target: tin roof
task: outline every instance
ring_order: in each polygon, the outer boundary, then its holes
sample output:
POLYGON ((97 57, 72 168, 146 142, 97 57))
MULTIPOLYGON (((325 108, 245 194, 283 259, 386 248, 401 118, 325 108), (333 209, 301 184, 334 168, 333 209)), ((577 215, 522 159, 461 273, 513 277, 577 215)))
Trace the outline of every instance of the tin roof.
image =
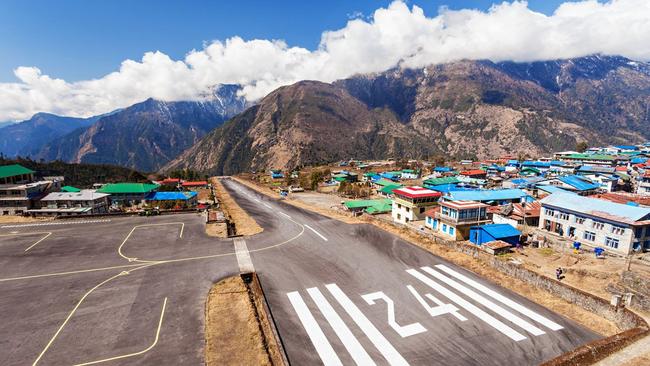
POLYGON ((541 202, 544 206, 551 206, 605 219, 612 221, 633 224, 639 221, 650 220, 650 208, 635 207, 629 205, 616 203, 605 200, 558 192, 550 195, 542 199, 541 202))

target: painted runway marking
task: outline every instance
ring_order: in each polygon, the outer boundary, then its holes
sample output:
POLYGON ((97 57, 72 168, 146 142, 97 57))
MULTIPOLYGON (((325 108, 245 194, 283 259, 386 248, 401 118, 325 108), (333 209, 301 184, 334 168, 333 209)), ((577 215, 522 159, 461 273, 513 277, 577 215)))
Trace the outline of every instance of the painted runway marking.
POLYGON ((272 209, 274 208, 270 205, 266 203, 262 203, 264 206, 270 209, 272 209))
POLYGON ((293 307, 317 352, 325 366, 342 366, 342 363, 315 319, 302 298, 298 292, 293 292, 287 293, 289 300, 293 307))
POLYGON ((314 287, 315 288, 308 288, 307 291, 310 295, 317 306, 319 310, 330 324, 341 341, 357 365, 375 365, 375 363, 347 326, 331 305, 322 294, 319 289, 314 287))
POLYGON ((306 224, 304 226, 311 230, 313 232, 324 240, 324 241, 328 241, 328 239, 317 231, 310 226, 306 224))
POLYGON ((550 329, 556 331, 564 328, 562 326, 543 316, 533 311, 485 286, 460 273, 459 273, 444 265, 436 265, 435 267, 444 272, 462 281, 468 285, 473 287, 478 290, 504 304, 516 311, 545 326, 550 329))
POLYGON ((51 235, 52 235, 52 232, 37 232, 27 233, 13 232, 9 234, 4 234, 0 235, 0 237, 13 236, 21 236, 36 235, 40 235, 44 234, 46 235, 25 249, 24 252, 28 251, 51 235))
POLYGON ((165 311, 167 303, 167 297, 164 298, 162 309, 155 334, 153 343, 142 351, 132 353, 113 357, 82 363, 73 366, 83 366, 95 364, 117 360, 131 357, 143 354, 154 348, 157 343, 159 339, 160 332, 162 325, 165 311))
POLYGON ((240 272, 244 273, 248 272, 252 272, 255 270, 246 244, 245 239, 240 238, 233 239, 237 261, 239 266, 240 272))
POLYGON ((292 219, 290 218, 292 217, 287 214, 283 212, 279 212, 280 214, 290 219, 292 219))
POLYGON ((504 334, 515 341, 521 341, 527 338, 510 327, 464 299, 458 295, 439 284, 423 274, 414 269, 410 269, 405 271, 410 274, 458 305, 504 334))
POLYGON ((434 307, 430 306, 424 299, 415 289, 412 285, 406 285, 407 289, 411 292, 416 299, 425 309, 429 314, 433 317, 439 316, 445 314, 450 314, 454 316, 461 321, 467 321, 467 318, 457 312, 460 310, 452 304, 446 304, 432 295, 428 293, 424 295, 438 306, 434 307))
POLYGON ((371 342, 384 357, 390 365, 397 365, 404 366, 409 364, 393 346, 370 321, 361 311, 343 292, 336 284, 329 284, 325 286, 353 320, 366 335, 371 342))
POLYGON ((470 298, 476 302, 484 306, 490 310, 522 328, 533 335, 537 336, 545 334, 545 332, 504 308, 498 305, 470 289, 464 286, 452 279, 436 271, 429 267, 421 267, 422 270, 432 276, 470 298))
POLYGON ((0 226, 0 228, 11 228, 34 227, 48 226, 59 225, 69 225, 78 224, 99 223, 110 222, 110 219, 100 219, 96 220, 84 220, 66 221, 52 222, 40 223, 28 224, 6 225, 0 226))
POLYGON ((387 323, 403 338, 409 337, 418 334, 428 331, 418 322, 402 326, 397 323, 395 313, 395 306, 393 300, 381 291, 363 295, 362 298, 370 305, 374 305, 377 300, 383 300, 387 306, 387 323))

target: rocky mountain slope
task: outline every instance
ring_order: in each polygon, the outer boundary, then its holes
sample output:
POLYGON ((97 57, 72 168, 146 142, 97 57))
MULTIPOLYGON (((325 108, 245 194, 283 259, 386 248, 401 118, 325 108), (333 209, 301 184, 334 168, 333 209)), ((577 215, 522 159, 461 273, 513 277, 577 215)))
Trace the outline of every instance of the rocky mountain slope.
POLYGON ((64 117, 46 113, 37 113, 28 120, 5 126, 0 128, 0 153, 6 157, 29 156, 38 152, 43 145, 48 143, 57 138, 65 135, 78 128, 82 128, 92 125, 99 117, 84 118, 64 117))
POLYGON ((166 165, 164 169, 189 168, 217 174, 225 174, 270 168, 287 168, 351 158, 423 158, 438 154, 450 158, 478 157, 483 158, 509 154, 541 155, 559 149, 574 148, 578 140, 593 144, 650 140, 650 65, 616 57, 591 56, 577 59, 527 63, 467 61, 431 66, 421 69, 398 69, 370 75, 361 75, 330 84, 306 81, 278 89, 244 112, 208 134, 194 146, 166 165))
POLYGON ((102 164, 113 164, 137 169, 141 171, 155 171, 200 140, 204 135, 234 115, 244 110, 247 105, 245 100, 237 96, 238 85, 224 85, 217 89, 213 97, 205 101, 197 102, 187 101, 167 102, 150 99, 124 109, 111 115, 99 119, 93 124, 87 127, 78 129, 43 146, 35 157, 39 159, 102 164))

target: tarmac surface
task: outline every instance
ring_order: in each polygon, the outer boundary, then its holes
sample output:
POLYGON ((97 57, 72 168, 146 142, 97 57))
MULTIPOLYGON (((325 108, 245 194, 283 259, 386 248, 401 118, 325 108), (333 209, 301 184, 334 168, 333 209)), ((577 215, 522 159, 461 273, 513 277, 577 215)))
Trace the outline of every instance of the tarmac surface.
POLYGON ((271 199, 228 179, 223 183, 240 205, 265 229, 261 234, 235 240, 210 238, 204 234, 204 217, 198 214, 151 217, 59 220, 49 224, 0 225, 0 365, 80 365, 99 364, 122 365, 203 365, 204 302, 211 284, 244 268, 257 270, 290 364, 297 365, 370 365, 374 364, 417 365, 536 365, 600 336, 569 320, 370 225, 349 225, 271 199))

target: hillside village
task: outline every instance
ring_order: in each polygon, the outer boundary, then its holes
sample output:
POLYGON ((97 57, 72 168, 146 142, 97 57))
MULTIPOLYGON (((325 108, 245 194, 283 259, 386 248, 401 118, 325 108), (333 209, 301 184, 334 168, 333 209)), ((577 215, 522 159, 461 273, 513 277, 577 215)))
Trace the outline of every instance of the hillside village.
POLYGON ((564 151, 534 160, 506 156, 480 161, 466 160, 450 163, 410 160, 363 161, 351 160, 325 167, 296 170, 287 173, 277 170, 255 175, 258 180, 276 188, 281 195, 294 194, 299 197, 305 189, 342 197, 340 204, 323 204, 356 215, 372 215, 427 232, 447 240, 469 241, 493 251, 501 252, 528 242, 543 246, 547 240, 565 240, 577 249, 594 250, 599 254, 626 255, 650 251, 650 143, 636 145, 624 145, 590 148, 580 151, 564 151))

